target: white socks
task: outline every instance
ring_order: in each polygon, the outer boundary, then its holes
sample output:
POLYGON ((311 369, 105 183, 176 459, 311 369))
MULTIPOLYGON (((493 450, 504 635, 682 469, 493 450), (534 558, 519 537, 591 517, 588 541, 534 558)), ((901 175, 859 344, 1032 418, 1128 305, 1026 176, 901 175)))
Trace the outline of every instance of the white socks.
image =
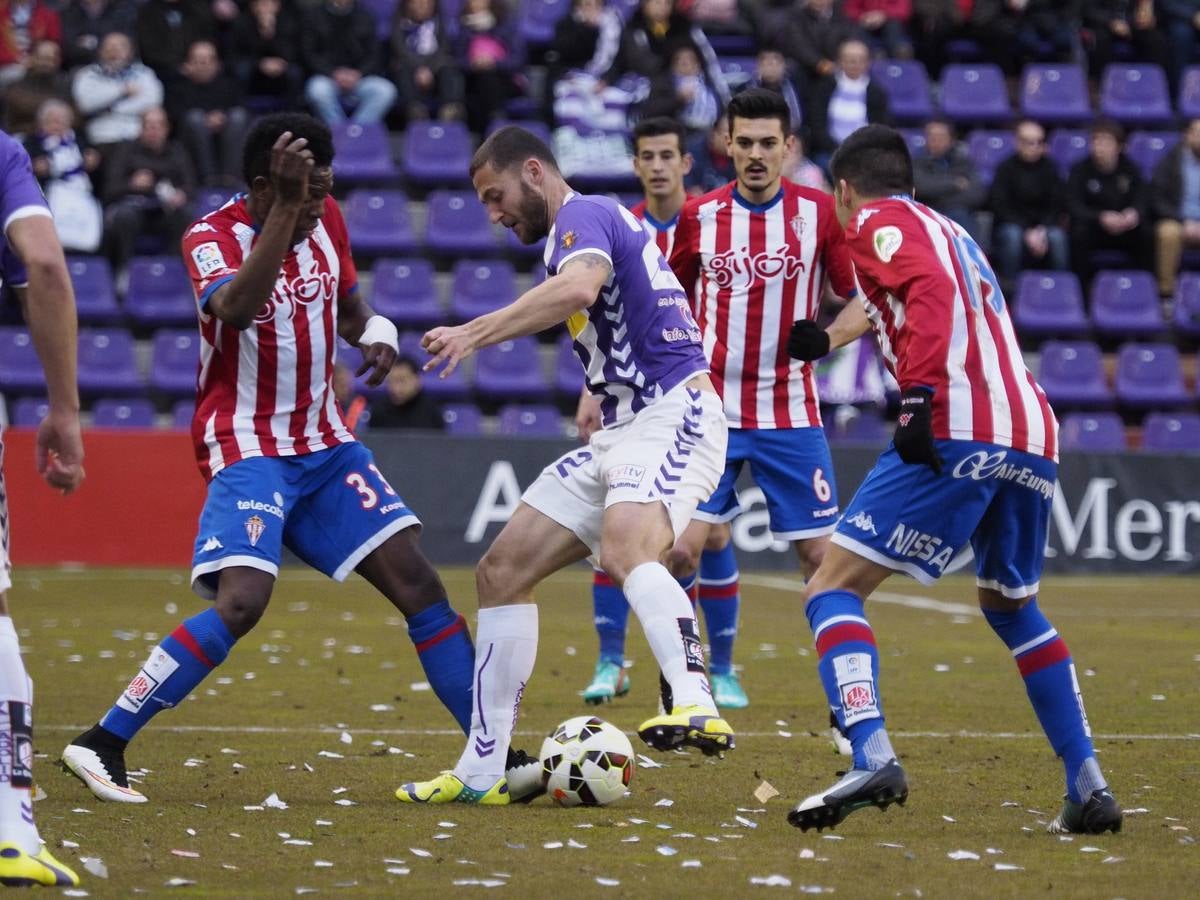
POLYGON ((479 610, 476 640, 472 719, 466 747, 453 771, 468 787, 476 790, 489 790, 504 774, 508 749, 524 689, 532 673, 536 656, 538 633, 538 610, 536 604, 516 604, 479 610))
POLYGON ((644 563, 629 573, 623 585, 625 596, 642 625, 661 672, 671 686, 673 702, 676 706, 695 705, 712 708, 714 704, 705 671, 704 659, 694 610, 688 596, 664 566, 658 563, 644 563))
POLYGON ((32 689, 20 655, 18 639, 10 616, 0 616, 0 741, 8 744, 0 756, 0 841, 14 843, 31 855, 41 851, 41 842, 33 821, 32 804, 32 766, 33 756, 31 702, 32 689))

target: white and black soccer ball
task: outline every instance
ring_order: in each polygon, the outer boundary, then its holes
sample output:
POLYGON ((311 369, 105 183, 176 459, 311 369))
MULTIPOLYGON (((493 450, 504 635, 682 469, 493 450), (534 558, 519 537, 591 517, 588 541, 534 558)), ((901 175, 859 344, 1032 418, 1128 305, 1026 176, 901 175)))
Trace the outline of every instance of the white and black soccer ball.
POLYGON ((604 806, 622 798, 631 783, 636 766, 632 745, 626 735, 614 725, 594 716, 578 716, 563 722, 543 741, 540 756, 548 794, 561 806, 604 806))

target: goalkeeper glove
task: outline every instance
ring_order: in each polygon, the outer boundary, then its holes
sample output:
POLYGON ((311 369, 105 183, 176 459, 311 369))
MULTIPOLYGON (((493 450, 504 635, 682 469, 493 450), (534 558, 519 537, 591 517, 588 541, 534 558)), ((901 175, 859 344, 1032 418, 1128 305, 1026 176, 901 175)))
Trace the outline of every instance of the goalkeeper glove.
POLYGON ((791 328, 787 344, 787 351, 789 356, 797 360, 810 361, 824 356, 830 352, 831 342, 828 333, 817 325, 816 321, 805 319, 795 321, 791 328))
POLYGON ((932 406, 933 390, 926 387, 915 387, 904 391, 901 398, 900 413, 893 440, 897 453, 905 463, 917 465, 929 465, 937 475, 941 473, 942 461, 935 446, 932 431, 932 406))

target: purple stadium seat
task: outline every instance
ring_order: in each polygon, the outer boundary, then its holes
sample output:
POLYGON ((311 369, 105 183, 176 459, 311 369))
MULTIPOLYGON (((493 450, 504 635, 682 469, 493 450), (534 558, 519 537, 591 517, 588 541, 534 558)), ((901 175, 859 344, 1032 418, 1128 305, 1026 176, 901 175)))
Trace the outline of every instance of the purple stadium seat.
POLYGON ((898 122, 924 122, 935 114, 928 75, 924 64, 917 60, 877 60, 871 67, 871 78, 883 87, 889 98, 892 117, 898 122))
POLYGON ((1006 123, 1013 117, 1002 70, 994 64, 950 64, 944 68, 941 81, 943 114, 957 123, 1006 123))
POLYGON ((564 333, 558 342, 555 360, 555 388, 561 394, 570 397, 578 397, 584 385, 585 379, 583 369, 578 357, 574 352, 572 339, 569 334, 564 333))
POLYGON ((498 414, 498 430, 500 435, 523 437, 562 437, 564 433, 562 417, 557 408, 548 404, 510 404, 502 407, 498 414))
MULTIPOLYGON (((471 394, 471 384, 463 367, 459 366, 448 376, 444 378, 440 377, 441 368, 436 372, 424 374, 421 380, 424 390, 434 399, 444 402, 465 400, 471 394)), ((431 358, 426 351, 421 350, 416 362, 423 366, 431 358)))
POLYGON ((1175 327, 1179 332, 1193 338, 1200 337, 1200 273, 1185 272, 1180 275, 1177 283, 1176 298, 1173 319, 1175 327))
POLYGON ((478 407, 470 403, 455 403, 445 405, 442 409, 442 417, 445 424, 447 433, 456 436, 480 436, 483 432, 483 416, 478 407))
POLYGON ((446 254, 495 253, 499 247, 486 211, 475 195, 469 191, 434 190, 427 197, 428 220, 426 242, 430 250, 446 254))
POLYGON ((1058 166, 1060 176, 1065 179, 1073 165, 1087 156, 1089 151, 1089 140, 1087 131, 1062 128, 1050 132, 1049 139, 1048 154, 1058 166))
POLYGON ((544 378, 540 361, 537 342, 533 337, 522 337, 485 348, 477 356, 475 387, 479 395, 497 401, 523 400, 538 401, 549 399, 550 387, 544 378))
POLYGON ((93 407, 93 426, 99 428, 153 428, 155 424, 155 410, 153 405, 147 398, 131 398, 127 399, 105 398, 97 401, 93 407))
POLYGON ((144 382, 138 370, 134 340, 126 329, 82 329, 78 338, 78 379, 80 391, 92 395, 104 394, 121 395, 141 391, 144 387, 144 382))
POLYGON ((403 159, 404 174, 410 181, 424 186, 437 185, 463 185, 469 183, 468 171, 473 148, 470 135, 464 123, 451 121, 411 122, 406 131, 403 159))
POLYGON ((1025 271, 1019 276, 1014 302, 1014 318, 1018 331, 1024 336, 1041 337, 1057 335, 1074 337, 1086 334, 1089 328, 1079 281, 1073 273, 1060 271, 1025 271))
POLYGON ((366 123, 346 122, 332 127, 335 154, 333 167, 336 178, 344 184, 361 184, 370 182, 393 181, 398 177, 399 172, 392 158, 388 133, 384 123, 366 123))
POLYGON ((1057 64, 1031 63, 1025 67, 1021 80, 1020 105, 1022 114, 1035 119, 1047 125, 1058 124, 1072 124, 1089 121, 1093 114, 1089 102, 1087 81, 1082 68, 1074 64, 1057 64))
POLYGON ((101 256, 67 256, 68 269, 74 289, 78 319, 82 323, 108 324, 120 319, 121 313, 117 300, 111 269, 107 260, 101 256))
POLYGON ((361 4, 373 15, 377 26, 376 30, 378 38, 386 46, 391 36, 393 19, 399 0, 361 0, 361 4))
POLYGON ((352 247, 356 255, 399 255, 413 251, 417 244, 413 236, 407 196, 402 190, 358 188, 350 191, 343 203, 343 209, 352 247))
POLYGON ((925 149, 926 142, 923 130, 919 128, 899 128, 898 130, 904 138, 911 155, 915 155, 925 149))
POLYGON ((173 405, 171 414, 172 422, 172 428, 180 430, 190 430, 195 411, 195 404, 194 399, 181 399, 173 405))
POLYGON ((180 257, 176 254, 133 258, 129 266, 129 281, 124 300, 125 312, 135 324, 151 327, 193 324, 197 321, 197 311, 191 283, 180 257))
POLYGON ((10 422, 13 427, 37 427, 49 412, 49 400, 44 398, 24 397, 17 401, 10 413, 10 422))
POLYGON ((427 328, 444 321, 446 314, 437 294, 433 267, 429 260, 414 258, 388 258, 376 260, 372 268, 372 287, 371 306, 379 314, 391 319, 400 328, 427 328))
POLYGON ((1093 413, 1075 412, 1064 416, 1060 424, 1059 440, 1061 451, 1122 451, 1127 448, 1124 425, 1119 415, 1114 412, 1099 412, 1093 413))
POLYGON ((1160 309, 1156 283, 1151 273, 1138 270, 1105 270, 1097 273, 1091 288, 1090 303, 1093 325, 1100 334, 1119 337, 1152 336, 1164 332, 1165 324, 1160 309))
POLYGON ((152 344, 150 384, 153 389, 167 395, 177 397, 194 395, 197 382, 201 340, 196 329, 186 330, 164 329, 155 333, 152 344))
POLYGON ((457 321, 466 321, 495 310, 511 302, 517 297, 515 275, 512 264, 504 260, 491 261, 466 259, 458 261, 453 268, 450 309, 451 317, 457 321))
POLYGON ((202 217, 224 205, 231 197, 239 192, 235 189, 224 186, 206 186, 200 188, 197 193, 193 205, 196 217, 202 217))
POLYGON ((967 138, 967 150, 975 164, 982 182, 989 185, 999 164, 1015 152, 1015 138, 1010 130, 993 130, 977 129, 970 132, 967 138))
POLYGON ((1177 103, 1177 112, 1181 118, 1190 119, 1200 117, 1200 66, 1195 65, 1186 67, 1180 82, 1177 103))
POLYGON ((1166 124, 1173 120, 1173 115, 1166 77, 1162 67, 1156 64, 1127 64, 1113 63, 1104 68, 1101 78, 1099 105, 1101 114, 1127 125, 1166 124))
POLYGON ((1134 131, 1128 137, 1125 150, 1126 155, 1137 165, 1145 178, 1149 179, 1158 163, 1179 141, 1179 133, 1171 131, 1134 131))
POLYGON ((35 392, 41 394, 45 389, 45 376, 28 331, 22 327, 0 326, 0 390, 6 394, 35 392))
POLYGON ((1142 426, 1142 447, 1146 450, 1170 453, 1200 453, 1200 414, 1193 412, 1170 413, 1152 412, 1145 417, 1142 426))
POLYGON ((572 0, 522 0, 518 14, 520 32, 526 43, 532 46, 546 46, 553 42, 556 25, 570 10, 572 0))
POLYGON ((1121 406, 1138 409, 1167 409, 1188 405, 1191 400, 1184 387, 1178 350, 1170 344, 1156 343, 1126 343, 1119 350, 1116 374, 1116 397, 1121 406))
POLYGON ((1091 342, 1065 342, 1049 341, 1042 345, 1038 379, 1054 407, 1075 407, 1092 408, 1109 406, 1114 396, 1107 385, 1102 357, 1099 347, 1091 342))
POLYGON ((549 146, 551 145, 552 137, 550 127, 543 121, 536 119, 512 119, 497 117, 490 122, 486 130, 486 137, 490 135, 501 128, 510 125, 519 127, 533 134, 549 146))

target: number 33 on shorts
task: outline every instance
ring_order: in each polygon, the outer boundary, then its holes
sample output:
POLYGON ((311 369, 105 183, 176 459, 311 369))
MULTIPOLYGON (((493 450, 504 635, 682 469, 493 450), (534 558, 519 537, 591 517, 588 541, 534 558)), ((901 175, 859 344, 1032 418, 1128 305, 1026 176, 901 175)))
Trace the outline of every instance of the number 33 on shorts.
MULTIPOLYGON (((358 493, 363 510, 373 510, 379 504, 379 495, 376 489, 370 486, 362 473, 355 471, 347 474, 344 481, 358 493)), ((372 463, 367 468, 375 476, 375 480, 382 490, 384 494, 390 497, 399 496, 379 470, 376 465, 372 463)))

